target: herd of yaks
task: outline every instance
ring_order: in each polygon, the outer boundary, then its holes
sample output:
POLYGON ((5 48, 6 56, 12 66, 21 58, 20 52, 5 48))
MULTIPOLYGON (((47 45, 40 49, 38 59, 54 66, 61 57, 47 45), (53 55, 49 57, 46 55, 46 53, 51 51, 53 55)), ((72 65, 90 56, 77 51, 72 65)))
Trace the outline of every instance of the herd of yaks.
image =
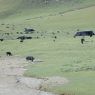
MULTIPOLYGON (((34 33, 35 30, 31 28, 23 28, 25 29, 24 32, 25 34, 34 33)), ((24 36, 20 36, 16 38, 21 40, 19 41, 22 42, 24 41, 22 40, 28 39, 32 39, 32 37, 28 36, 30 37, 24 36)), ((3 41, 5 39, 1 38, 0 37, 0 41, 3 41)), ((8 35, 10 34, 8 33, 4 33, 8 35)), ((18 32, 17 31, 17 33, 18 33, 18 32)))
MULTIPOLYGON (((95 33, 92 31, 77 31, 75 35, 74 34, 74 38, 77 36, 82 36, 85 37, 83 36, 88 36, 93 37, 91 36, 95 35, 95 33)), ((16 39, 20 39, 23 43, 23 40, 28 39, 32 39, 32 37, 21 36, 16 39)), ((27 56, 26 59, 28 62, 29 60, 33 62, 35 58, 32 56, 27 56)), ((36 30, 32 29, 29 29, 25 28, 25 32, 27 33, 32 32, 32 33, 36 30)), ((8 56, 12 56, 13 54, 10 52, 6 52, 7 57, 8 56)), ((81 41, 82 45, 84 40, 84 39, 82 37, 81 41)), ((3 39, 0 39, 0 41, 3 41, 3 39)))
MULTIPOLYGON (((20 39, 22 41, 26 39, 32 39, 32 37, 21 36, 16 39, 20 39)), ((35 58, 32 56, 27 56, 26 59, 28 62, 29 60, 33 62, 35 58)), ((32 29, 29 29, 25 28, 25 33, 30 33, 28 32, 34 33, 32 32, 36 30, 32 29)), ((6 52, 7 57, 8 56, 12 56, 13 54, 12 53, 8 51, 9 52, 6 52)), ((0 39, 0 41, 3 41, 3 39, 0 39)))
MULTIPOLYGON (((28 35, 21 35, 21 36, 19 36, 16 38, 15 39, 19 39, 20 40, 20 42, 23 42, 24 40, 26 40, 26 39, 39 39, 40 37, 39 36, 36 36, 36 37, 32 37, 28 35)), ((31 34, 34 33, 34 31, 36 31, 36 30, 32 29, 32 28, 24 28, 24 32, 17 32, 17 34, 31 34)), ((52 32, 53 37, 52 38, 54 38, 57 39, 57 36, 56 37, 54 32, 52 32)), ((10 33, 5 33, 1 35, 4 35, 5 34, 5 35, 10 35, 10 33)), ((5 39, 1 37, 0 39, 0 41, 3 41, 5 39)), ((43 37, 44 33, 43 34, 42 33, 40 34, 42 38, 43 37)), ((60 31, 57 31, 58 34, 60 31)), ((40 33, 37 31, 37 33, 40 33)), ((46 37, 44 36, 44 38, 46 37)), ((35 32, 36 33, 36 32, 35 32)), ((46 32, 45 32, 46 33, 46 32)), ((12 34, 12 33, 11 34, 12 34)), ((14 38, 13 39, 14 39, 14 38)))
MULTIPOLYGON (((35 58, 32 56, 27 56, 26 59, 28 62, 29 60, 33 62, 35 58)), ((13 54, 10 52, 6 52, 7 57, 8 56, 12 56, 13 54)))

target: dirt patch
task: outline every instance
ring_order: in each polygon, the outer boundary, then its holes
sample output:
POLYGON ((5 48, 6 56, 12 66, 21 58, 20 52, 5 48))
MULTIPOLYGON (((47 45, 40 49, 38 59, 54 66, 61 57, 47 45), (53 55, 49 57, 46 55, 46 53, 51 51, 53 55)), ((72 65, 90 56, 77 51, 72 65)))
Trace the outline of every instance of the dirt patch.
POLYGON ((0 95, 22 95, 20 94, 27 95, 56 95, 48 92, 40 91, 41 87, 44 85, 48 85, 52 86, 57 85, 61 85, 68 82, 65 78, 57 77, 51 77, 40 79, 25 77, 23 76, 24 72, 27 69, 25 69, 28 64, 24 64, 27 63, 25 59, 24 58, 16 57, 1 57, 0 60, 0 95))

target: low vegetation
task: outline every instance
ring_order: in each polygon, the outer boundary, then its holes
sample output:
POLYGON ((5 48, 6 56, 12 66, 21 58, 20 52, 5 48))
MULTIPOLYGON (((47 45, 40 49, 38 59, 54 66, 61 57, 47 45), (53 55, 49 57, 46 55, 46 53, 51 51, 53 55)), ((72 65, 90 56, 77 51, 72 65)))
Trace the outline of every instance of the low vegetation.
MULTIPOLYGON (((77 37, 75 38, 73 37, 77 30, 77 29, 82 30, 93 30, 95 33, 95 25, 94 21, 95 13, 95 5, 94 7, 95 1, 93 0, 70 0, 72 1, 66 0, 59 0, 59 3, 56 3, 55 0, 52 0, 52 2, 47 4, 47 5, 42 4, 41 0, 40 1, 36 0, 33 4, 37 6, 39 2, 40 2, 40 4, 36 9, 35 6, 30 7, 33 1, 33 0, 28 0, 26 3, 26 0, 19 0, 19 2, 15 1, 16 3, 10 8, 19 8, 18 10, 13 10, 8 7, 10 9, 4 8, 2 7, 4 6, 0 6, 0 15, 1 13, 0 18, 4 18, 0 20, 0 38, 5 40, 4 41, 0 41, 0 56, 5 56, 5 52, 7 51, 11 51, 14 56, 18 56, 25 57, 29 55, 33 55, 39 62, 36 63, 38 64, 29 64, 28 69, 25 73, 24 75, 26 76, 37 77, 58 76, 66 77, 69 81, 70 82, 62 86, 54 87, 46 87, 41 89, 43 89, 54 92, 54 93, 70 95, 95 95, 95 89, 94 91, 95 85, 94 86, 95 81, 95 63, 94 65, 95 60, 94 55, 95 57, 95 37, 87 37, 85 38, 86 42, 83 43, 85 44, 81 44, 80 39, 82 37, 77 37), (22 36, 30 36, 33 38, 29 40, 23 40, 25 41, 21 43, 19 39, 17 39, 17 37, 22 36), (24 28, 32 28, 36 31, 33 33, 25 34, 24 32, 24 28), (22 2, 25 5, 21 5, 20 8, 18 7, 22 2), (26 9, 26 5, 30 5, 27 7, 26 9), (6 15, 7 13, 5 12, 8 12, 8 16, 6 15), (55 7, 58 6, 57 8, 55 7)), ((9 6, 15 0, 9 0, 10 3, 6 4, 7 2, 3 5, 9 6)))

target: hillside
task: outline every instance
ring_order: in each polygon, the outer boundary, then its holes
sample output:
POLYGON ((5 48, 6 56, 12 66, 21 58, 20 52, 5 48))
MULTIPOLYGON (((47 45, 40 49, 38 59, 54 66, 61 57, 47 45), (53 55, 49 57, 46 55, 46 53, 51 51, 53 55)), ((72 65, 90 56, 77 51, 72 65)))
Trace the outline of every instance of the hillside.
MULTIPOLYGON (((3 74, 8 74, 5 80, 4 81, 1 77, 0 84, 0 95, 13 95, 7 93, 12 93, 16 92, 17 94, 15 95, 19 95, 24 94, 30 91, 28 89, 26 90, 22 88, 22 83, 20 83, 21 85, 21 89, 19 83, 15 85, 14 86, 13 84, 14 88, 10 89, 11 83, 14 83, 14 78, 19 71, 19 69, 24 69, 25 71, 23 75, 21 76, 30 77, 34 77, 43 79, 45 78, 54 76, 54 78, 58 76, 59 77, 63 77, 67 79, 69 83, 56 86, 54 85, 48 85, 47 83, 42 86, 40 86, 40 90, 42 91, 49 92, 53 92, 59 95, 95 95, 95 36, 90 37, 86 36, 84 44, 81 44, 81 38, 83 37, 78 37, 74 38, 74 34, 79 30, 81 31, 86 30, 91 30, 95 32, 95 0, 0 0, 0 66, 1 68, 0 73, 2 76, 6 76, 3 74), (25 57, 30 56, 36 57, 35 58, 34 62, 27 61, 25 57), (29 29, 33 29, 36 30, 32 33, 25 33, 25 28, 29 29), (30 38, 32 39, 25 39, 21 40, 16 38, 21 37, 21 36, 30 38), (7 57, 6 52, 11 52, 13 56, 8 56, 7 57), (25 93, 20 92, 23 90, 25 93), (20 66, 20 63, 24 64, 20 66), (9 80, 6 82, 7 78, 9 80), (16 75, 12 75, 13 73, 16 75), (9 75, 10 72, 11 75, 9 75), (8 78, 10 77, 11 79, 8 78), (14 90, 17 89, 16 91, 14 90)), ((29 85, 31 85, 30 81, 29 80, 29 85)), ((53 83, 55 83, 54 80, 53 83)), ((58 83, 57 80, 56 83, 58 83)), ((26 87, 26 85, 23 86, 26 87)), ((41 92, 40 95, 42 95, 41 92)))
POLYGON ((88 7, 91 6, 95 5, 95 0, 0 0, 0 18, 5 18, 12 15, 14 16, 14 15, 18 16, 19 14, 19 16, 28 15, 40 15, 42 12, 42 14, 44 13, 48 14, 51 13, 62 12, 75 9, 80 8, 88 7))

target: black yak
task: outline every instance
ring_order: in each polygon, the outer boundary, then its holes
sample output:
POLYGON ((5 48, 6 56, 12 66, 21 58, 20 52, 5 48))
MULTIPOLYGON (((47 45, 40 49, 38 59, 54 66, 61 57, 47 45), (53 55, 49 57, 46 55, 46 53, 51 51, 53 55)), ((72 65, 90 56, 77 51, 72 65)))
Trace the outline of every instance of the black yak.
POLYGON ((30 33, 34 33, 35 30, 31 28, 25 28, 24 32, 27 34, 30 33))
POLYGON ((27 56, 26 59, 28 62, 29 60, 33 62, 35 58, 32 56, 27 56))
POLYGON ((25 36, 21 36, 16 39, 24 40, 27 39, 32 39, 32 37, 28 36, 30 37, 25 36))
POLYGON ((12 53, 10 52, 6 52, 7 57, 8 56, 12 56, 12 53))
POLYGON ((5 39, 0 39, 0 41, 3 41, 5 39))

